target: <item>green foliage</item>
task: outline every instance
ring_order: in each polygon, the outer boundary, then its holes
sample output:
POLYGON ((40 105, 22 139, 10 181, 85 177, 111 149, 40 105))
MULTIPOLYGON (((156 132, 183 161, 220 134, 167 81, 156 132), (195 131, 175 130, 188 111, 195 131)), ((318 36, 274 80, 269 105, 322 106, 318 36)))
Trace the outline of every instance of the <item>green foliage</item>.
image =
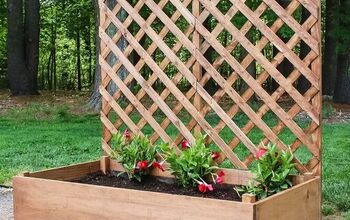
POLYGON ((170 148, 168 144, 161 145, 160 150, 161 153, 169 164, 169 168, 170 172, 174 175, 176 179, 178 184, 184 187, 195 186, 199 183, 197 182, 214 172, 217 168, 211 156, 212 153, 209 148, 206 147, 204 141, 205 136, 201 135, 196 139, 195 143, 186 149, 184 149, 179 155, 174 148, 170 148))
POLYGON ((335 110, 332 104, 330 103, 324 103, 324 105, 322 107, 322 118, 328 118, 333 115, 333 114, 335 111, 335 110))
POLYGON ((7 30, 6 25, 7 27, 6 10, 6 1, 4 0, 0 0, 0 88, 3 88, 7 86, 6 78, 7 62, 6 41, 7 34, 7 30))
POLYGON ((113 139, 114 143, 114 151, 112 154, 112 158, 116 158, 123 166, 127 174, 130 179, 135 179, 141 182, 143 177, 147 176, 151 169, 152 165, 156 160, 156 152, 155 147, 151 146, 151 144, 148 138, 137 135, 129 138, 122 134, 118 132, 118 133, 114 135, 113 139), (145 168, 139 165, 144 161, 145 168))
POLYGON ((325 201, 322 205, 322 214, 325 216, 331 215, 335 214, 337 210, 335 206, 333 204, 326 202, 325 201))
POLYGON ((65 1, 51 0, 41 2, 40 47, 40 57, 39 72, 38 76, 39 88, 44 89, 56 89, 73 90, 77 88, 77 78, 76 74, 77 66, 77 38, 79 38, 81 43, 81 55, 82 83, 84 88, 90 88, 93 75, 95 59, 95 37, 96 11, 94 7, 94 1, 88 0, 67 0, 65 1))
POLYGON ((257 196, 259 200, 262 199, 282 191, 292 186, 292 183, 288 177, 295 165, 292 163, 293 157, 292 153, 290 152, 279 151, 276 146, 277 145, 268 144, 268 146, 262 149, 268 150, 262 156, 258 157, 257 161, 257 165, 250 170, 254 175, 254 181, 252 181, 246 186, 241 187, 236 189, 239 192, 245 192, 250 193, 257 196))

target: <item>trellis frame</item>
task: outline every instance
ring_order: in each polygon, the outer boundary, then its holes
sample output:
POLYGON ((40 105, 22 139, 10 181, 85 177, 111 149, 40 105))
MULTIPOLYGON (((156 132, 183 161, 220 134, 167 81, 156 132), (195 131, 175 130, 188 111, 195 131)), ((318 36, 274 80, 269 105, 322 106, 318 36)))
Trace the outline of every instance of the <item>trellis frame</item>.
POLYGON ((290 145, 292 151, 298 150, 303 144, 313 156, 306 163, 302 163, 296 158, 297 169, 302 173, 310 172, 318 176, 321 172, 321 105, 320 2, 315 0, 292 0, 285 9, 274 0, 265 0, 253 11, 241 0, 230 0, 232 7, 224 14, 215 6, 220 0, 207 1, 203 0, 162 0, 157 3, 152 0, 140 0, 133 7, 125 0, 119 0, 113 8, 108 8, 103 0, 100 0, 100 22, 99 35, 101 39, 101 53, 99 58, 102 80, 100 88, 102 100, 101 120, 104 128, 102 146, 107 156, 113 147, 109 144, 112 136, 124 123, 134 134, 143 134, 141 129, 149 123, 154 132, 149 136, 153 143, 159 138, 176 146, 184 139, 194 142, 193 132, 203 131, 222 151, 221 162, 226 158, 237 168, 244 169, 253 162, 258 146, 247 137, 255 126, 264 134, 263 143, 274 142, 281 150, 287 150, 287 145, 278 136, 284 128, 288 128, 296 138, 290 145), (295 32, 288 42, 283 42, 276 33, 283 25, 287 25, 295 32), (265 70, 256 78, 252 78, 246 69, 252 61, 258 62, 265 70), (279 88, 271 94, 267 93, 261 85, 271 76, 279 83, 279 88), (306 112, 312 122, 303 129, 293 120, 300 111, 306 112), (240 63, 230 54, 239 43, 249 53, 240 63), (286 77, 276 68, 285 58, 294 65, 293 71, 286 77), (269 60, 260 52, 269 42, 279 49, 273 59, 269 60), (293 85, 301 76, 305 77, 310 84, 309 89, 302 95, 293 85), (269 28, 260 17, 268 9, 273 10, 278 17, 269 28), (299 7, 304 8, 310 14, 301 25, 291 15, 299 7), (229 21, 238 11, 248 19, 240 30, 229 21), (229 31, 234 39, 225 47, 216 39, 223 29, 229 31), (221 88, 211 97, 203 86, 212 77, 221 88), (296 103, 286 112, 277 102, 285 93, 296 103), (271 128, 261 119, 270 109, 280 121, 271 128), (241 142, 251 152, 243 161, 232 151, 241 142), (252 27, 258 29, 263 36, 253 45, 245 36, 252 27), (227 62, 234 71, 227 79, 223 78, 217 70, 223 62, 227 62), (250 87, 241 95, 231 87, 239 77, 250 87), (250 120, 241 129, 232 119, 241 110, 250 120), (301 59, 292 49, 299 45, 301 41, 309 47, 309 53, 301 59), (220 133, 226 125, 234 133, 234 137, 228 144, 220 137, 220 133), (221 120, 214 128, 204 119, 209 111, 213 111, 221 120), (220 55, 212 64, 204 57, 204 53, 210 46, 220 55), (203 23, 210 14, 219 22, 211 32, 204 27, 203 23), (254 111, 247 102, 254 95, 258 96, 263 102, 258 111, 254 111), (228 111, 224 111, 218 101, 225 95, 229 97, 234 103, 228 111), (175 55, 183 46, 191 53, 191 57, 184 62, 175 55), (186 126, 177 115, 183 108, 193 117, 186 126), (184 77, 192 87, 185 94, 178 89, 177 85, 184 77), (179 72, 172 78, 167 77, 163 70, 170 64, 174 65, 179 72), (181 15, 190 25, 183 33, 175 24, 181 15), (147 64, 154 72, 147 80, 141 76, 140 69, 147 64), (174 140, 167 134, 166 129, 171 124, 175 126, 180 133, 174 140), (169 2, 178 9, 169 18, 162 10, 169 2), (172 48, 164 42, 168 33, 172 33, 176 38, 177 42, 172 48), (159 79, 166 87, 159 95, 151 86, 159 79), (159 19, 165 26, 157 33, 150 25, 155 19, 159 19), (164 55, 162 62, 156 63, 152 56, 155 50, 161 50, 164 55), (160 124, 155 120, 154 115, 158 108, 167 116, 160 124), (152 12, 147 19, 143 19, 139 12, 145 4, 152 12), (153 41, 146 50, 139 42, 143 36, 147 36, 153 41), (169 95, 173 95, 178 101, 172 110, 165 101, 169 95), (130 74, 123 80, 116 74, 123 65, 130 74), (128 57, 134 51, 142 58, 135 64, 131 63, 128 57), (142 87, 135 95, 129 87, 134 80, 142 87), (141 28, 136 34, 131 33, 128 28, 133 21, 141 28), (108 86, 112 81, 120 88, 113 94, 108 93, 108 86), (130 116, 135 109, 141 116, 139 123, 134 123, 130 116), (141 101, 147 95, 153 102, 148 110, 141 101), (123 110, 118 101, 123 95, 128 101, 128 106, 123 110), (123 52, 117 45, 121 38, 129 43, 123 52), (110 25, 115 26, 117 30, 114 36, 109 36, 106 31, 110 25), (117 58, 117 62, 109 65, 107 58, 112 52, 117 58), (123 9, 127 16, 123 22, 115 15, 123 9), (119 117, 114 122, 110 116, 112 109, 119 117), (192 12, 186 7, 192 3, 192 12))

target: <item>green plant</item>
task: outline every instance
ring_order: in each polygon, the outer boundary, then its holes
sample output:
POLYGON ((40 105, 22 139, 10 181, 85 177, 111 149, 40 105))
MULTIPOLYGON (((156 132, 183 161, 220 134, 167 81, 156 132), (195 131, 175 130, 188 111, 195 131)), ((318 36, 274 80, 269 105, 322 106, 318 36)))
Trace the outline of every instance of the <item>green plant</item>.
POLYGON ((148 138, 137 135, 131 137, 131 135, 127 130, 122 134, 118 132, 114 135, 113 139, 115 147, 112 153, 112 157, 118 160, 126 171, 118 174, 119 175, 126 173, 130 179, 135 179, 141 182, 143 177, 149 175, 152 167, 162 168, 161 166, 156 160, 156 152, 155 147, 151 146, 151 144, 148 138))
POLYGON ((253 181, 250 181, 247 186, 236 187, 237 192, 242 193, 249 193, 257 196, 258 199, 262 199, 277 193, 286 189, 292 186, 292 182, 288 177, 295 166, 292 162, 294 157, 291 151, 279 151, 276 146, 277 145, 269 144, 259 149, 260 150, 256 153, 257 165, 251 168, 251 172, 253 173, 254 177, 253 181))
POLYGON ((178 184, 184 187, 194 186, 198 185, 198 189, 202 192, 210 191, 214 190, 212 184, 208 184, 204 179, 211 177, 215 183, 222 183, 224 174, 221 172, 217 174, 213 172, 218 168, 216 165, 214 160, 218 157, 216 152, 214 153, 208 148, 205 145, 204 141, 205 137, 201 135, 196 139, 195 144, 191 145, 185 140, 181 143, 182 150, 179 154, 174 148, 170 148, 168 144, 163 144, 161 147, 160 152, 169 164, 169 169, 173 176, 174 175, 176 179, 178 184))

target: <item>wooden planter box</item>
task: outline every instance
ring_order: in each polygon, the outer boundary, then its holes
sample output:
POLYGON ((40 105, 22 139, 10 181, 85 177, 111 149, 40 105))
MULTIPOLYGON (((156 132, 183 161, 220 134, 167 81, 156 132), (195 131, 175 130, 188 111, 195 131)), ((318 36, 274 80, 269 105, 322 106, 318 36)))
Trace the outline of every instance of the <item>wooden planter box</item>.
MULTIPOLYGON (((287 190, 263 200, 253 203, 228 201, 168 194, 92 185, 68 182, 69 181, 100 170, 104 171, 109 168, 118 170, 118 164, 104 160, 30 173, 14 177, 13 183, 14 193, 14 212, 15 220, 31 219, 35 220, 66 219, 76 220, 81 219, 122 219, 126 220, 141 219, 177 219, 202 220, 206 219, 255 220, 316 220, 321 219, 320 202, 320 177, 314 177, 304 182, 301 175, 294 180, 300 183, 287 190)), ((231 171, 226 179, 231 183, 243 183, 247 181, 247 171, 231 171)))

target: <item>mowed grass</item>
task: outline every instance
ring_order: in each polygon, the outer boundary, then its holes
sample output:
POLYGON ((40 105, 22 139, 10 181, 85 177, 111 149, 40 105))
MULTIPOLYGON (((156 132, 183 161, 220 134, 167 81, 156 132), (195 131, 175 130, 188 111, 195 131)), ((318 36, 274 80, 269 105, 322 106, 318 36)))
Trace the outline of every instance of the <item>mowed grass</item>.
POLYGON ((100 147, 101 130, 97 115, 73 116, 69 114, 66 107, 55 108, 38 104, 34 104, 27 108, 19 110, 11 110, 5 115, 0 115, 0 183, 4 183, 10 180, 13 175, 23 171, 30 171, 66 165, 82 161, 86 161, 98 158, 101 154, 100 147))
MULTIPOLYGON (((55 107, 41 104, 31 104, 29 107, 9 110, 5 113, 0 115, 0 183, 4 184, 10 181, 12 176, 24 171, 33 171, 48 168, 62 166, 75 163, 98 159, 101 154, 100 146, 101 128, 98 114, 76 116, 69 113, 68 107, 63 106, 59 107, 55 107)), ((334 208, 340 211, 350 211, 350 124, 325 124, 323 127, 323 196, 326 209, 334 208)), ((291 143, 294 139, 289 130, 285 130, 278 136, 287 143, 291 143)), ((263 136, 259 130, 253 130, 249 136, 255 143, 259 143, 263 136)), ((306 160, 310 157, 309 152, 302 148, 296 154, 301 161, 306 160)), ((233 134, 226 128, 220 133, 224 140, 232 140, 233 134)), ((241 144, 235 151, 241 158, 245 157, 248 153, 241 144)), ((264 119, 270 126, 276 124, 277 120, 271 115, 267 114, 264 119)), ((243 115, 235 118, 235 122, 240 126, 244 125, 247 120, 243 115)), ((212 125, 216 125, 219 121, 217 117, 208 115, 207 119, 212 125)), ((177 133, 175 128, 170 126, 166 131, 170 136, 175 137, 177 133)), ((151 133, 152 129, 148 126, 142 130, 146 134, 151 133)), ((137 122, 140 117, 134 114, 133 119, 137 122)), ((305 123, 299 122, 299 126, 305 126, 305 123)), ((162 118, 156 118, 158 122, 162 118)), ((231 166, 228 162, 226 166, 231 166)))

